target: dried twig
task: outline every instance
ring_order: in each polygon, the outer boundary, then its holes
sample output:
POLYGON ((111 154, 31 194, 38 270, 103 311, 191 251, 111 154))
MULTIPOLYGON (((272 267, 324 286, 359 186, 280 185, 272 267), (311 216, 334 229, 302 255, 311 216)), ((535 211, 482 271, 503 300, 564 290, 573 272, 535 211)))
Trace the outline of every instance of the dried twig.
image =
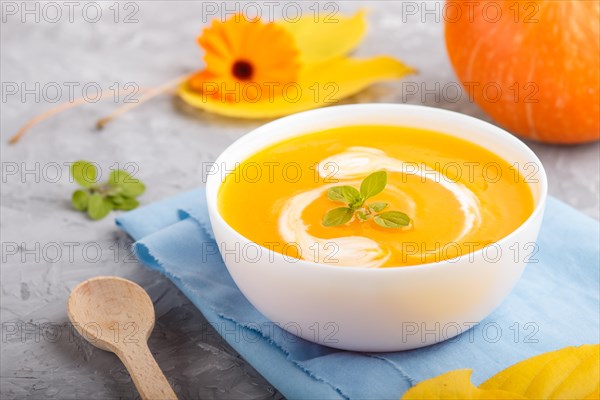
POLYGON ((184 80, 191 76, 191 74, 186 74, 165 83, 157 87, 149 89, 145 95, 140 98, 138 102, 134 103, 129 103, 118 108, 110 114, 105 117, 99 119, 96 123, 97 129, 102 129, 110 122, 114 119, 130 110, 167 91, 180 83, 184 80))
MULTIPOLYGON (((139 92, 144 94, 137 103, 129 103, 119 108, 109 115, 97 121, 96 125, 98 129, 102 128, 109 122, 120 115, 163 93, 167 91, 181 82, 185 79, 191 76, 191 74, 186 74, 154 88, 140 88, 139 92)), ((10 144, 15 144, 22 138, 24 134, 34 126, 48 118, 67 110, 78 106, 87 102, 85 97, 80 97, 71 102, 61 104, 43 113, 36 116, 27 122, 20 128, 18 132, 11 137, 8 142, 10 144)), ((106 94, 115 94, 115 89, 108 89, 101 92, 102 98, 111 97, 106 94)), ((120 89, 116 91, 119 96, 131 94, 131 90, 120 89)))

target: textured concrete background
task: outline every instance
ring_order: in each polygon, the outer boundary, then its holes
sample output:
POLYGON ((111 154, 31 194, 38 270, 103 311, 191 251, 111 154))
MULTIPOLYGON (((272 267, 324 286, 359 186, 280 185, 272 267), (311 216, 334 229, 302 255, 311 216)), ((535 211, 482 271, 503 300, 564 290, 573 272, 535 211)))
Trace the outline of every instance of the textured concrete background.
MULTIPOLYGON (((1 317, 1 399, 30 398, 88 399, 131 398, 138 396, 126 371, 114 355, 95 349, 68 330, 65 306, 69 292, 78 282, 96 275, 121 275, 142 284, 156 303, 157 325, 149 341, 152 351, 181 398, 277 398, 282 397, 210 328, 202 316, 169 281, 137 264, 128 252, 129 240, 115 228, 112 216, 96 223, 70 208, 70 196, 75 187, 69 180, 66 162, 87 158, 100 164, 105 175, 113 165, 131 163, 139 168, 137 175, 147 183, 148 190, 140 200, 146 204, 201 185, 200 162, 213 160, 232 141, 262 123, 226 119, 187 108, 171 96, 163 96, 119 118, 100 133, 94 129, 94 121, 117 107, 110 91, 101 101, 68 111, 38 125, 16 146, 5 145, 7 139, 28 119, 52 107, 56 84, 62 88, 62 101, 69 101, 68 87, 74 84, 74 96, 81 96, 84 84, 96 84, 107 90, 131 82, 143 87, 156 85, 200 67, 200 54, 194 40, 203 23, 202 4, 189 1, 138 1, 129 3, 99 2, 103 16, 95 23, 83 19, 83 3, 77 3, 70 23, 67 6, 59 2, 63 17, 56 23, 54 10, 40 8, 39 21, 35 22, 35 14, 5 13, 7 2, 22 8, 22 3, 2 1, 1 58, 3 93, 1 116, 2 182, 1 205, 2 220, 1 317), (16 95, 7 95, 5 83, 16 83, 19 89, 16 95), (39 82, 41 98, 29 93, 22 99, 23 89, 34 89, 39 82), (123 22, 130 13, 138 21, 123 22), (119 9, 119 18, 115 22, 115 9, 119 9)), ((402 22, 402 2, 368 2, 370 33, 357 54, 392 54, 419 69, 420 75, 407 79, 430 88, 456 82, 444 49, 442 25, 429 16, 425 22, 413 16, 402 22)), ((599 218, 599 144, 565 147, 529 143, 545 165, 550 179, 550 193, 593 217, 599 218)), ((433 96, 402 98, 402 83, 376 85, 348 102, 402 102, 446 108, 487 120, 479 109, 464 97, 457 103, 433 96)), ((340 2, 341 10, 354 10, 366 5, 360 2, 340 2)), ((85 17, 95 19, 95 8, 87 7, 85 17)), ((320 4, 321 16, 331 11, 320 4)), ((306 11, 315 2, 302 2, 306 11)), ((274 10, 281 16, 282 2, 274 10)))

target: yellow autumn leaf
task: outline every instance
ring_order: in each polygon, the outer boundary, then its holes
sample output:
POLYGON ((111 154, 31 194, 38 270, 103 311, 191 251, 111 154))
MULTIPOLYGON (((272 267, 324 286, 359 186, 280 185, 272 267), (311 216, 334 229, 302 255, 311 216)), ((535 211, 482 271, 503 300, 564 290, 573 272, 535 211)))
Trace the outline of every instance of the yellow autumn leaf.
POLYGON ((193 90, 186 81, 179 87, 179 94, 183 100, 195 107, 226 116, 241 118, 273 118, 322 106, 335 104, 344 98, 354 94, 375 83, 380 81, 400 78, 414 71, 410 68, 393 58, 385 56, 364 59, 339 58, 301 70, 297 81, 289 84, 283 84, 278 87, 287 87, 284 94, 271 97, 267 90, 258 88, 257 85, 240 83, 236 90, 230 83, 228 87, 238 96, 230 101, 222 101, 222 98, 212 96, 211 88, 215 89, 219 86, 211 83, 203 93, 193 90), (257 95, 257 89, 263 92, 257 95))
POLYGON ((472 370, 468 369, 451 371, 431 379, 419 383, 407 391, 402 398, 402 400, 423 400, 440 399, 471 400, 490 399, 515 400, 526 399, 526 398, 516 394, 507 391, 494 389, 488 390, 478 388, 472 384, 470 379, 472 370))
POLYGON ((597 390, 589 394, 584 400, 596 400, 600 399, 600 389, 597 389, 597 390))
POLYGON ((577 347, 569 347, 537 356, 518 363, 508 368, 489 379, 480 386, 483 389, 499 389, 514 392, 532 399, 598 399, 600 391, 600 345, 584 345, 577 347))
POLYGON ((297 20, 285 20, 277 21, 276 24, 284 28, 294 37, 296 46, 300 53, 300 59, 304 65, 320 63, 346 55, 356 48, 363 39, 366 33, 366 20, 364 11, 360 11, 351 16, 331 15, 319 15, 315 23, 315 15, 308 15, 297 20))

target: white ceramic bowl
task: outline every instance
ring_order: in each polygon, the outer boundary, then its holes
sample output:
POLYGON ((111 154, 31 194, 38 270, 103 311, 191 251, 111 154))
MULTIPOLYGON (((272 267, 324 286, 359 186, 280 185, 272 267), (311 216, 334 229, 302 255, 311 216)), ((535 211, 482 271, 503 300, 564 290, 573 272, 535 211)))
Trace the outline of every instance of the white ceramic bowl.
POLYGON ((531 216, 518 228, 491 247, 473 252, 452 260, 407 267, 375 269, 323 265, 303 260, 294 260, 255 244, 228 225, 218 212, 217 197, 222 178, 218 173, 208 176, 206 191, 210 219, 219 248, 229 249, 228 254, 222 253, 226 266, 237 285, 250 302, 268 318, 286 330, 307 340, 342 349, 361 351, 392 351, 412 349, 440 342, 467 330, 491 313, 509 293, 520 278, 526 264, 525 260, 537 238, 547 195, 547 182, 544 170, 538 158, 524 143, 505 131, 489 123, 458 113, 423 106, 388 104, 362 104, 330 107, 291 115, 263 125, 236 141, 221 154, 215 165, 222 170, 230 170, 253 154, 267 146, 295 136, 341 126, 378 124, 416 127, 437 131, 470 141, 490 150, 517 167, 525 175, 530 175, 533 168, 537 168, 537 182, 529 183, 534 197, 535 208, 531 216), (236 249, 241 254, 231 254, 230 249, 236 249))

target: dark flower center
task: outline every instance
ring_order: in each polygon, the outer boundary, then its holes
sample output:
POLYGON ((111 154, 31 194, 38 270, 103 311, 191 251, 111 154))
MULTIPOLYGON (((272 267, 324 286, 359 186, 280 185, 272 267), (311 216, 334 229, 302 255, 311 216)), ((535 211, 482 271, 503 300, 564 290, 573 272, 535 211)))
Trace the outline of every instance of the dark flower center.
POLYGON ((237 79, 244 80, 248 80, 252 77, 253 73, 253 67, 248 61, 239 60, 234 63, 232 69, 232 73, 237 79))

